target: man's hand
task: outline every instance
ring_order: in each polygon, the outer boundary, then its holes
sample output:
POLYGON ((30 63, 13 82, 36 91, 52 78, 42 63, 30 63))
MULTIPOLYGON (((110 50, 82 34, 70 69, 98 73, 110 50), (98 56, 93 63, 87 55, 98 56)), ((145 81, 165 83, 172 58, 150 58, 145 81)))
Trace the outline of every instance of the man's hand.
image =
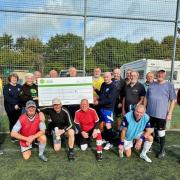
POLYGON ((15 110, 18 110, 19 108, 19 106, 17 104, 14 106, 15 110))
POLYGON ((33 100, 38 100, 40 99, 36 96, 37 97, 33 97, 33 100))
POLYGON ((126 113, 123 107, 122 109, 122 114, 124 117, 126 113))
POLYGON ((59 129, 58 132, 60 136, 65 133, 65 130, 63 129, 59 129))
POLYGON ((121 108, 122 107, 122 103, 119 103, 118 106, 118 108, 121 108))
POLYGON ((120 144, 118 147, 119 147, 119 150, 123 151, 124 147, 124 146, 120 144))
POLYGON ((98 105, 99 103, 100 102, 96 99, 95 101, 94 99, 94 105, 98 105))
POLYGON ((143 140, 140 139, 136 140, 135 148, 136 150, 140 150, 142 145, 142 141, 143 140))
POLYGON ((92 135, 93 138, 96 138, 98 134, 98 129, 94 129, 92 135))
POLYGON ((172 119, 172 114, 168 113, 166 119, 167 121, 171 121, 172 119))
POLYGON ((33 144, 31 143, 35 140, 35 136, 34 135, 27 137, 26 142, 27 145, 33 144))
POLYGON ((85 131, 82 131, 81 133, 84 139, 85 138, 89 138, 88 132, 87 134, 85 131))

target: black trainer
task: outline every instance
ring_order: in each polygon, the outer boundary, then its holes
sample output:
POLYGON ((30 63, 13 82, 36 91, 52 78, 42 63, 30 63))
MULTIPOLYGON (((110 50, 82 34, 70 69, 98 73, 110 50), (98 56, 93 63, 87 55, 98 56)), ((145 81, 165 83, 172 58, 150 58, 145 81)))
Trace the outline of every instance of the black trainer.
POLYGON ((43 155, 39 155, 39 159, 43 161, 43 162, 47 162, 48 160, 48 159, 45 155, 41 154, 43 155))
POLYGON ((69 161, 74 161, 75 160, 75 156, 74 151, 68 151, 68 157, 69 161))
POLYGON ((157 156, 157 158, 162 159, 160 158, 164 158, 166 154, 165 151, 161 151, 163 152, 159 152, 157 156))
POLYGON ((103 157, 102 158, 102 153, 97 153, 97 157, 96 155, 97 161, 102 161, 103 157))

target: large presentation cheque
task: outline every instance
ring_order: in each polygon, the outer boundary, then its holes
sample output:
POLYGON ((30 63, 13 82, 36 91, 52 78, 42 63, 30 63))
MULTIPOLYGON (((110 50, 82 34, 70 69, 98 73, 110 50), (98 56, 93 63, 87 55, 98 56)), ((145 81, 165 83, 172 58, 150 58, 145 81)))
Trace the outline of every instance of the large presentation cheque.
POLYGON ((42 78, 38 79, 38 92, 39 102, 39 106, 51 106, 52 104, 52 99, 56 97, 59 97, 61 100, 63 105, 78 104, 80 104, 81 99, 85 98, 88 99, 89 103, 93 103, 93 94, 92 77, 68 77, 64 78, 42 78))

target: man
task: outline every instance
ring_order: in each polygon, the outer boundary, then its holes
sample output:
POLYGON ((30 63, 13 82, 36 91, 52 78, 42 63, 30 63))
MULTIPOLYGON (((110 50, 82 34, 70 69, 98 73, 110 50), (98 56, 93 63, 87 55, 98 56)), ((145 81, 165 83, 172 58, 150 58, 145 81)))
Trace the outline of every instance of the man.
POLYGON ((0 96, 2 96, 2 86, 3 82, 2 84, 2 79, 0 77, 0 96))
POLYGON ((153 83, 154 79, 154 74, 152 72, 148 72, 146 75, 146 83, 145 81, 144 86, 147 93, 147 90, 150 84, 153 83))
POLYGON ((124 91, 124 96, 122 106, 122 114, 124 115, 131 110, 133 110, 134 109, 136 105, 141 104, 143 103, 145 95, 146 94, 144 86, 139 82, 138 81, 139 73, 135 71, 131 71, 130 80, 131 80, 129 84, 125 86, 124 91))
POLYGON ((68 111, 68 110, 63 107, 62 108, 62 104, 59 98, 54 98, 52 101, 53 108, 45 108, 41 109, 41 112, 46 113, 44 114, 49 115, 52 121, 51 123, 52 129, 53 138, 54 148, 55 151, 58 152, 61 150, 61 137, 64 135, 68 137, 68 147, 69 145, 68 157, 69 161, 74 160, 74 134, 75 134, 72 123, 71 117, 68 111))
POLYGON ((175 106, 176 96, 174 85, 169 82, 165 81, 166 76, 166 72, 163 70, 159 70, 157 73, 157 82, 153 82, 149 87, 147 91, 145 101, 145 106, 147 103, 147 113, 150 117, 150 120, 152 128, 156 127, 157 128, 160 144, 160 150, 158 154, 157 155, 158 158, 163 158, 165 155, 165 133, 166 121, 171 121, 172 117, 173 110, 175 106))
POLYGON ((58 72, 54 69, 52 69, 49 73, 49 77, 52 78, 57 78, 58 76, 58 72))
POLYGON ((42 74, 40 71, 34 71, 34 82, 37 86, 38 79, 41 78, 42 74))
POLYGON ((116 117, 117 123, 117 131, 119 131, 121 124, 121 118, 120 118, 122 111, 122 102, 124 89, 125 85, 125 81, 121 78, 121 72, 119 68, 115 68, 113 71, 113 74, 114 78, 112 80, 115 85, 117 89, 117 94, 116 103, 114 111, 116 117))
MULTIPOLYGON (((97 68, 94 68, 93 77, 93 86, 95 89, 100 90, 101 86, 104 81, 104 79, 101 75, 101 69, 99 67, 95 67, 97 68)), ((96 98, 98 98, 98 96, 96 92, 94 90, 93 95, 93 97, 96 98)))
POLYGON ((149 150, 153 142, 153 138, 151 134, 152 132, 152 130, 150 126, 149 117, 146 113, 145 115, 145 107, 142 105, 137 105, 135 109, 135 111, 131 111, 127 113, 124 117, 122 124, 122 128, 119 145, 119 150, 121 153, 124 149, 125 151, 126 157, 131 157, 131 149, 133 146, 133 142, 135 139, 135 148, 138 150, 140 150, 143 144, 143 148, 142 151, 140 155, 140 158, 144 159, 147 162, 152 162, 151 160, 146 154, 149 150))
POLYGON ((96 88, 95 90, 98 95, 99 95, 99 99, 95 99, 94 101, 94 105, 98 105, 100 108, 100 116, 102 121, 100 127, 103 132, 103 128, 104 122, 106 127, 106 128, 104 132, 104 137, 107 142, 106 146, 103 148, 106 150, 108 150, 113 147, 112 141, 115 135, 112 128, 113 118, 113 113, 116 101, 117 93, 117 89, 113 82, 112 81, 112 77, 110 72, 105 72, 104 75, 104 82, 101 86, 100 90, 99 92, 96 88))
POLYGON ((37 140, 39 143, 39 158, 43 161, 45 162, 49 160, 47 158, 44 154, 44 152, 46 144, 47 139, 46 141, 45 131, 46 127, 44 121, 41 121, 39 116, 36 112, 36 105, 34 101, 30 100, 26 102, 26 113, 22 114, 14 126, 11 133, 11 136, 19 140, 21 149, 22 155, 25 160, 27 160, 30 158, 31 154, 31 150, 33 141, 37 140))
POLYGON ((91 137, 94 139, 96 139, 97 151, 97 160, 100 161, 102 160, 102 140, 101 133, 98 127, 99 118, 95 110, 89 107, 89 103, 87 99, 82 99, 80 104, 80 108, 75 114, 75 119, 74 121, 80 135, 80 146, 83 151, 87 149, 90 138, 91 137))
POLYGON ((126 76, 125 81, 127 85, 129 84, 131 80, 130 81, 131 72, 134 70, 128 69, 126 73, 126 76))
POLYGON ((70 67, 68 70, 68 76, 71 77, 77 77, 77 69, 74 67, 70 67))
MULTIPOLYGON (((73 104, 69 105, 66 106, 66 107, 69 111, 73 119, 74 119, 75 115, 75 112, 79 109, 79 105, 73 104)), ((68 70, 68 77, 77 77, 77 69, 74 67, 70 67, 68 70)))

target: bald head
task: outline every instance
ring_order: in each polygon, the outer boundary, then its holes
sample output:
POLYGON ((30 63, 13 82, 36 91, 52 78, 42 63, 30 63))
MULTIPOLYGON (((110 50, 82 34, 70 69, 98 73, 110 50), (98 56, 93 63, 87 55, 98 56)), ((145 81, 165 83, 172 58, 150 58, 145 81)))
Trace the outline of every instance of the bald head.
POLYGON ((52 69, 49 73, 50 78, 57 78, 58 76, 58 72, 56 70, 52 69))
POLYGON ((107 84, 109 84, 113 81, 111 80, 112 78, 111 72, 105 72, 104 75, 104 82, 107 84))
POLYGON ((113 71, 113 75, 115 80, 120 80, 121 72, 119 68, 115 68, 113 71))
POLYGON ((77 75, 77 69, 74 67, 70 67, 68 70, 69 76, 72 77, 76 77, 77 75))

